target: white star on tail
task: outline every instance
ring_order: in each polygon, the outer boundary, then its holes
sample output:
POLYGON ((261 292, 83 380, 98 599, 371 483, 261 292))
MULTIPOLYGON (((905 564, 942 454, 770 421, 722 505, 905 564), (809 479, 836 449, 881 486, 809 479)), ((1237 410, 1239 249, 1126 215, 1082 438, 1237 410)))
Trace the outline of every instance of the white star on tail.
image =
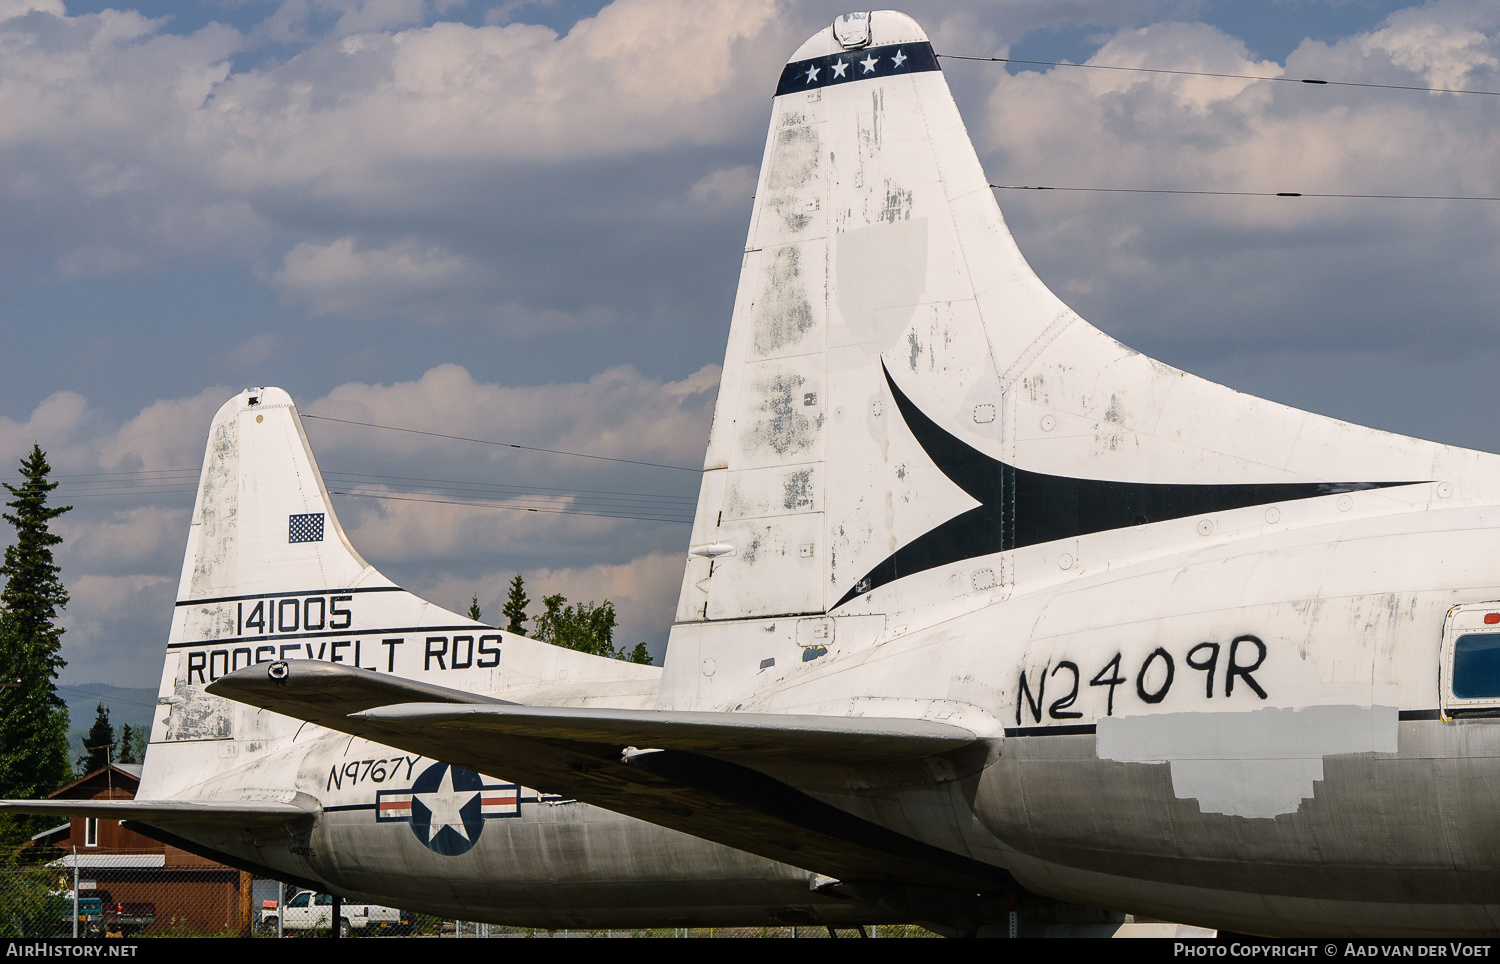
POLYGON ((864 68, 864 73, 872 73, 879 61, 872 55, 868 55, 867 59, 859 62, 864 68))
POLYGON ((848 63, 841 61, 832 64, 833 73, 834 77, 840 78, 844 77, 846 69, 849 65, 848 63))
POLYGON ((898 69, 904 62, 907 59, 899 48, 897 54, 892 58, 893 64, 898 69))
POLYGON ((811 82, 815 81, 819 72, 819 67, 813 66, 807 70, 807 82, 811 83, 811 82))
POLYGON ((478 795, 479 791, 456 791, 452 779, 453 770, 451 765, 445 772, 437 789, 432 792, 413 794, 413 799, 421 802, 431 813, 428 841, 432 840, 445 826, 452 827, 459 836, 466 840, 471 840, 465 827, 460 811, 478 795))

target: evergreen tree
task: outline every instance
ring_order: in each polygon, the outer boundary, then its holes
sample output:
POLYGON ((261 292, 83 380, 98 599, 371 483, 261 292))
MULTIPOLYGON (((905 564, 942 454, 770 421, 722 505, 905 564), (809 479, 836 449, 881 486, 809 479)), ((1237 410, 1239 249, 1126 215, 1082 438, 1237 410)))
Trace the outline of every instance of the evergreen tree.
POLYGON ((472 599, 468 614, 468 618, 477 621, 482 621, 481 609, 477 601, 477 595, 474 595, 472 599))
POLYGON ((66 606, 69 597, 60 580, 60 569, 53 560, 52 547, 61 544, 61 537, 49 532, 48 522, 71 510, 71 506, 47 507, 47 497, 59 484, 48 479, 51 468, 39 446, 34 445, 31 455, 21 460, 22 485, 3 484, 15 499, 4 504, 17 511, 0 515, 17 529, 16 543, 6 549, 0 572, 7 580, 4 590, 0 592, 0 608, 11 617, 23 639, 35 641, 36 652, 54 672, 65 665, 59 654, 62 630, 54 625, 58 610, 66 606))
POLYGON ((9 614, 0 613, 0 680, 13 684, 0 689, 0 792, 11 798, 40 798, 68 781, 72 771, 66 706, 53 704, 54 687, 44 663, 26 659, 26 649, 9 614))
POLYGON ((118 750, 115 761, 122 764, 135 764, 141 762, 136 750, 136 734, 129 723, 123 725, 119 735, 118 750))
POLYGON ((112 761, 114 755, 115 731, 109 720, 109 709, 101 703, 97 707, 95 720, 84 740, 84 755, 78 759, 78 769, 83 774, 91 773, 104 767, 112 761))
POLYGON ((501 614, 507 619, 504 631, 520 635, 527 635, 523 624, 529 620, 525 610, 530 601, 524 590, 522 576, 518 573, 510 584, 508 595, 501 614))
POLYGON ((62 539, 49 531, 48 523, 69 510, 70 506, 48 507, 48 494, 58 486, 47 478, 51 470, 41 449, 34 445, 32 453, 21 460, 21 485, 4 484, 13 499, 5 504, 15 512, 0 515, 16 529, 16 542, 6 549, 0 572, 6 583, 0 594, 0 681, 11 684, 0 690, 0 786, 7 797, 39 797, 53 790, 71 778, 67 707, 56 694, 55 681, 65 662, 60 655, 61 628, 56 625, 58 611, 69 602, 51 551, 62 539))

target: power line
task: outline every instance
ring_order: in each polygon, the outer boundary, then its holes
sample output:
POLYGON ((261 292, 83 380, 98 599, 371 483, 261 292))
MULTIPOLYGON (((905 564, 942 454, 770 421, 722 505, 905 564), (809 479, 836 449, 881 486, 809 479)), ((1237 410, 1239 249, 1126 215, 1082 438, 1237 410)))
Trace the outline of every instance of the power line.
MULTIPOLYGON (((500 498, 532 497, 546 499, 568 499, 580 502, 651 509, 692 509, 696 504, 696 496, 691 494, 588 489, 496 483, 480 481, 330 471, 324 473, 325 482, 348 485, 374 484, 406 491, 484 495, 500 498)), ((59 491, 69 499, 139 495, 186 494, 196 491, 197 473, 184 470, 142 470, 137 472, 79 473, 59 486, 59 491), (180 480, 174 484, 171 475, 180 480)))
POLYGON ((324 478, 345 482, 367 480, 377 480, 383 483, 427 483, 442 486, 457 486, 462 490, 466 488, 502 492, 518 492, 530 494, 553 493, 570 496, 583 495, 595 495, 611 497, 636 497, 648 500, 696 504, 696 496, 686 495, 681 496, 656 493, 646 493, 531 486, 522 486, 461 480, 455 480, 330 472, 324 478))
POLYGON ((1382 194, 1295 192, 1269 192, 1132 188, 1112 188, 1068 186, 1013 185, 988 184, 990 188, 999 190, 1053 191, 1111 193, 1260 197, 1347 199, 1451 200, 1456 201, 1500 201, 1500 196, 1382 194))
POLYGON ((498 503, 469 500, 430 499, 388 494, 330 490, 330 494, 348 497, 376 499, 394 501, 423 502, 484 508, 492 508, 548 514, 566 514, 690 525, 693 521, 691 517, 686 518, 663 515, 640 515, 582 510, 552 506, 531 506, 515 503, 498 503))
POLYGON ((112 472, 94 473, 55 473, 51 476, 54 480, 73 479, 107 478, 120 476, 135 477, 158 475, 178 475, 189 474, 196 477, 198 471, 184 468, 178 469, 144 470, 125 470, 112 472))
POLYGON ((698 468, 636 460, 545 448, 492 440, 481 439, 352 420, 303 413, 303 418, 357 425, 385 430, 470 442, 559 455, 691 472, 701 472, 698 468))
POLYGON ((939 58, 946 59, 1017 64, 1056 67, 1067 67, 1174 75, 1291 83, 1320 86, 1338 86, 1345 87, 1500 96, 1500 91, 1445 88, 1417 85, 1386 84, 1306 78, 1281 77, 1202 71, 1095 64, 1080 64, 991 57, 939 54, 939 58))
MULTIPOLYGON (((107 704, 118 703, 155 709, 157 703, 146 703, 136 700, 125 699, 117 696, 105 696, 87 691, 88 684, 54 684, 54 688, 58 691, 67 690, 73 691, 78 698, 83 698, 86 694, 88 699, 107 704)), ((140 687, 140 689, 147 689, 147 687, 140 687)))
MULTIPOLYGON (((461 485, 457 486, 403 485, 399 484, 395 487, 376 489, 362 487, 349 491, 357 495, 373 497, 387 493, 426 496, 429 502, 446 495, 461 501, 454 504, 486 504, 475 500, 486 498, 501 500, 504 506, 520 508, 538 507, 553 511, 564 505, 571 511, 618 512, 648 513, 653 517, 664 514, 674 517, 691 516, 696 506, 696 499, 680 496, 656 496, 633 493, 589 492, 585 490, 561 490, 529 489, 522 487, 461 485)), ((362 486, 362 480, 333 478, 334 482, 362 486)))
POLYGON ((190 485, 184 485, 179 487, 151 487, 147 486, 131 487, 123 487, 119 489, 88 492, 71 492, 66 494, 66 499, 71 502, 82 499, 97 498, 112 498, 124 496, 146 495, 144 496, 162 495, 193 494, 197 487, 190 485))
MULTIPOLYGON (((613 518, 690 523, 698 501, 694 495, 516 485, 473 481, 338 472, 330 471, 323 475, 331 494, 410 501, 418 501, 613 518), (395 491, 391 494, 340 489, 336 486, 362 486, 368 484, 385 486, 395 491), (506 500, 502 503, 481 501, 484 497, 506 500), (408 497, 399 500, 396 492, 408 497), (441 499, 446 494, 456 498, 441 499)), ((70 500, 137 495, 191 494, 197 487, 191 484, 165 485, 156 476, 172 472, 188 475, 180 470, 144 470, 138 473, 127 472, 74 474, 91 481, 65 483, 62 487, 70 500), (74 490, 75 485, 90 485, 98 488, 82 492, 74 490), (154 476, 144 479, 131 476, 154 476)))
POLYGON ((58 493, 61 498, 71 499, 128 494, 156 494, 190 492, 195 490, 199 474, 196 470, 178 469, 140 470, 95 473, 64 473, 52 475, 53 480, 58 482, 58 493))

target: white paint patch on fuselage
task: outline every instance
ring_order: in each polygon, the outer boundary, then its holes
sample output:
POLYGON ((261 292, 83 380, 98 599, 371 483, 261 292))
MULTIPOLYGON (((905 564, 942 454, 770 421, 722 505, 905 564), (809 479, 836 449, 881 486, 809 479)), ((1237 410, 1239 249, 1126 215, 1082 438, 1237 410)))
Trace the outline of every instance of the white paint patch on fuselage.
POLYGON ((838 326, 831 334, 832 344, 858 346, 866 357, 877 357, 896 346, 912 321, 926 288, 929 230, 927 217, 909 218, 841 232, 835 252, 834 290, 837 294, 838 326))
POLYGON ((1371 752, 1396 753, 1398 712, 1394 706, 1319 705, 1302 708, 1264 708, 1242 713, 1181 712, 1100 719, 1097 728, 1097 757, 1118 762, 1169 763, 1177 799, 1196 799, 1202 812, 1264 819, 1298 811, 1302 800, 1314 797, 1315 783, 1323 779, 1323 758, 1328 755, 1371 752))

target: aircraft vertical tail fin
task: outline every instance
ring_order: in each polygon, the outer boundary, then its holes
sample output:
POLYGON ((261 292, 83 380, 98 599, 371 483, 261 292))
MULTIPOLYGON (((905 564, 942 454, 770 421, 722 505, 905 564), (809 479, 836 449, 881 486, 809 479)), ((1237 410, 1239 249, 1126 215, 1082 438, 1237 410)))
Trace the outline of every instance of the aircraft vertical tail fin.
POLYGON ((300 723, 207 694, 207 684, 240 668, 286 660, 314 660, 356 667, 477 694, 548 686, 563 678, 606 698, 613 682, 628 703, 654 697, 657 669, 584 654, 505 633, 439 607, 399 587, 364 560, 351 545, 335 513, 294 404, 286 391, 265 388, 247 390, 225 403, 213 419, 179 584, 141 796, 166 798, 185 781, 224 772, 225 760, 292 736, 300 723))
POLYGON ((1477 455, 1338 422, 1233 392, 1135 353, 1091 326, 1060 301, 1029 268, 1006 226, 926 34, 902 13, 880 11, 844 17, 806 42, 787 63, 776 89, 677 619, 680 625, 765 617, 891 613, 969 593, 992 598, 1029 578, 1104 562, 1092 536, 1130 530, 1107 545, 1109 553, 1156 551, 1196 535, 1199 518, 1273 500, 1309 499, 1368 489, 1389 490, 1471 469, 1477 455))

